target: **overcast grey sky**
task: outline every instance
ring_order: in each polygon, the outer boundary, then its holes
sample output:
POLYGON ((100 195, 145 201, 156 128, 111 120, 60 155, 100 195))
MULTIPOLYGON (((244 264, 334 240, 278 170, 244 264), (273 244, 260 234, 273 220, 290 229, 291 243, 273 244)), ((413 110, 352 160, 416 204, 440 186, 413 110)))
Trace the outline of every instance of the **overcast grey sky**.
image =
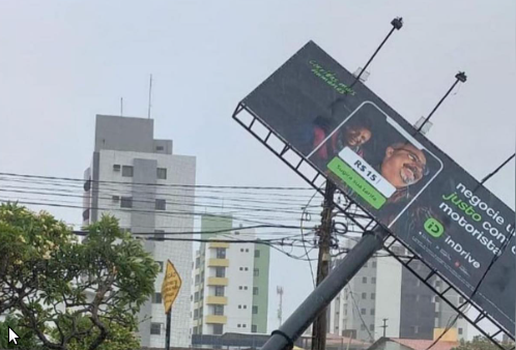
MULTIPOLYGON (((231 119, 231 113, 239 101, 309 40, 313 40, 351 71, 364 64, 388 31, 392 17, 402 16, 406 26, 392 37, 370 68, 371 75, 366 84, 411 123, 430 111, 454 81, 454 75, 460 70, 466 70, 469 79, 446 102, 435 115, 429 138, 479 180, 515 151, 515 2, 507 0, 488 1, 468 0, 419 2, 407 0, 385 2, 367 0, 355 1, 158 1, 31 1, 3 0, 0 6, 0 171, 80 178, 92 155, 95 114, 119 114, 119 99, 124 98, 124 115, 146 117, 149 73, 154 75, 153 113, 157 138, 173 138, 175 153, 197 156, 197 183, 248 185, 305 185, 302 181, 231 119)), ((279 283, 285 287, 285 315, 290 314, 312 288, 307 263, 272 254, 271 292, 279 283)), ((512 163, 486 185, 514 210, 515 194, 515 167, 512 163)), ((80 222, 80 211, 50 210, 69 222, 80 222)), ((270 329, 276 328, 275 313, 277 298, 273 292, 270 299, 270 329)))

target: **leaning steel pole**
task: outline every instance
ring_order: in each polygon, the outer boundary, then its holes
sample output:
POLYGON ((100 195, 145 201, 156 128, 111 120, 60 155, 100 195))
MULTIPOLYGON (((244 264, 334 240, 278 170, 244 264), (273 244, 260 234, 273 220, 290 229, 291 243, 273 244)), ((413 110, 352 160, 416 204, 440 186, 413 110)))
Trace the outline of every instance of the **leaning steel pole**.
POLYGON ((274 331, 269 339, 262 348, 262 350, 278 350, 291 349, 294 343, 310 325, 320 313, 324 310, 360 269, 373 255, 376 251, 380 249, 388 235, 387 231, 380 226, 378 226, 372 231, 365 232, 360 240, 356 245, 342 260, 332 271, 328 276, 305 300, 287 320, 283 324, 278 330, 274 331))

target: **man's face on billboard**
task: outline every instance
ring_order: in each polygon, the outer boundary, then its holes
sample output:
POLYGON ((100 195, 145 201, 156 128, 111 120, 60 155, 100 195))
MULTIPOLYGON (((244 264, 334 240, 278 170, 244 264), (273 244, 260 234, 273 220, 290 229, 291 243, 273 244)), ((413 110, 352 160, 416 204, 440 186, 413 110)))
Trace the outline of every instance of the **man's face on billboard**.
POLYGON ((360 146, 369 141, 372 135, 371 131, 368 129, 364 127, 352 127, 347 129, 346 130, 345 135, 348 146, 355 147, 360 146))
POLYGON ((417 183, 423 176, 426 165, 426 158, 423 152, 409 143, 401 143, 387 147, 385 156, 381 168, 381 173, 384 178, 397 188, 403 188, 417 183))

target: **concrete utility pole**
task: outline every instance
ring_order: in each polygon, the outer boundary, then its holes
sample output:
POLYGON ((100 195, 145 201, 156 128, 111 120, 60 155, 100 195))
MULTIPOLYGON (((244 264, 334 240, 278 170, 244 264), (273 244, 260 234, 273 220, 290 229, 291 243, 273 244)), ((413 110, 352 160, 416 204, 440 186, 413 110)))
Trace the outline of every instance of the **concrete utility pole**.
MULTIPOLYGON (((329 273, 330 259, 330 251, 333 217, 333 213, 335 206, 334 201, 335 185, 328 181, 326 185, 321 224, 319 230, 319 249, 317 273, 317 286, 319 286, 329 273)), ((311 350, 325 350, 326 346, 327 320, 326 313, 326 309, 325 307, 314 323, 312 331, 312 339, 311 350)))

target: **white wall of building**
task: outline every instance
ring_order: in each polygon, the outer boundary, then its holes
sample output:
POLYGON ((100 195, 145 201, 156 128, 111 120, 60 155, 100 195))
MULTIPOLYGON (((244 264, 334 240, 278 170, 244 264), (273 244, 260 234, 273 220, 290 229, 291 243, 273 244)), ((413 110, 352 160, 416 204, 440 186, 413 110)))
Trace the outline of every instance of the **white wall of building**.
MULTIPOLYGON (((131 184, 126 185, 114 184, 108 182, 132 182, 132 177, 122 177, 122 171, 118 172, 113 171, 113 164, 126 165, 133 165, 133 159, 149 159, 156 160, 158 167, 167 169, 167 180, 157 180, 157 184, 167 185, 176 184, 195 185, 195 158, 177 155, 101 150, 99 166, 99 209, 99 219, 103 213, 109 213, 114 215, 119 219, 121 228, 131 228, 131 209, 123 210, 120 206, 120 201, 114 201, 112 196, 132 196, 134 190, 131 184)), ((172 311, 171 337, 173 346, 186 347, 191 345, 190 324, 190 308, 192 259, 192 242, 183 242, 159 241, 152 244, 152 253, 156 261, 162 262, 164 267, 168 258, 175 266, 183 280, 182 288, 173 306, 172 311)), ((166 186, 152 186, 156 193, 155 198, 160 199, 165 199, 167 203, 166 212, 183 212, 187 215, 172 215, 155 211, 155 227, 144 228, 149 232, 160 230, 168 232, 193 232, 193 216, 187 214, 193 211, 193 200, 194 190, 190 188, 181 188, 166 186)), ((160 323, 162 327, 161 335, 150 335, 150 347, 164 347, 166 318, 162 303, 153 303, 150 318, 152 323, 160 323)), ((164 275, 164 271, 159 273, 155 283, 155 291, 159 293, 164 275)), ((191 237, 190 233, 173 237, 191 237)), ((145 191, 145 186, 141 186, 137 191, 145 191)), ((153 201, 153 197, 149 197, 147 201, 153 201)))

